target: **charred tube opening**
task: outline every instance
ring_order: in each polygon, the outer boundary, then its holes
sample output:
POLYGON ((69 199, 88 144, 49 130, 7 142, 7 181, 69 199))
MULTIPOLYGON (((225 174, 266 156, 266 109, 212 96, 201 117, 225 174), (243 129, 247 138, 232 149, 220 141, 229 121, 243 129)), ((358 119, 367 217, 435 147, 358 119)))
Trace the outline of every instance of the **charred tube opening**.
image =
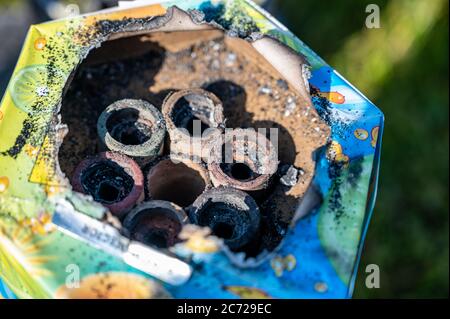
POLYGON ((150 168, 146 176, 147 196, 153 200, 163 200, 172 202, 182 207, 186 207, 192 204, 198 196, 211 187, 210 179, 206 168, 201 164, 185 159, 178 159, 167 157, 159 161, 150 168))
POLYGON ((151 104, 142 100, 125 99, 116 102, 107 107, 100 116, 97 123, 97 131, 102 144, 108 149, 112 151, 119 152, 134 158, 145 158, 150 160, 161 154, 163 146, 165 134, 165 123, 161 113, 151 104))
POLYGON ((125 219, 123 225, 128 235, 131 239, 139 241, 147 245, 154 246, 160 248, 168 248, 179 242, 178 235, 181 231, 183 226, 187 221, 187 216, 183 210, 178 205, 165 201, 156 200, 154 201, 146 202, 139 205, 130 212, 125 219))
POLYGON ((223 131, 224 123, 223 107, 221 101, 213 94, 202 89, 190 89, 183 90, 170 94, 165 100, 162 107, 162 111, 170 138, 171 154, 194 156, 198 158, 203 158, 208 152, 210 146, 213 140, 220 136, 223 131))
POLYGON ((266 189, 269 186, 271 178, 276 172, 278 167, 278 156, 275 148, 271 141, 262 134, 252 129, 236 129, 225 134, 221 139, 217 139, 212 148, 208 167, 211 179, 214 186, 230 186, 244 191, 253 192, 266 189))
POLYGON ((190 209, 189 214, 192 223, 209 227, 212 231, 214 235, 223 239, 230 249, 237 250, 244 247, 256 238, 260 225, 260 211, 254 199, 249 195, 239 190, 228 187, 219 187, 207 191, 196 200, 190 209))
POLYGON ((72 180, 73 189, 78 192, 91 195, 94 200, 102 204, 106 207, 115 215, 120 218, 134 206, 138 202, 143 199, 144 180, 142 172, 136 162, 124 155, 112 152, 105 152, 86 159, 79 164, 74 173, 72 180))

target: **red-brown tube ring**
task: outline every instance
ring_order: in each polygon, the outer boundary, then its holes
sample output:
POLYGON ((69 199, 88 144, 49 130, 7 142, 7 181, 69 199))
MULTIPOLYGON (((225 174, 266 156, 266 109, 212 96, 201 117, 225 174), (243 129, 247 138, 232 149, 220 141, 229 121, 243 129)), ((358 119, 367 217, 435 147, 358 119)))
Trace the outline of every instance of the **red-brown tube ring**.
POLYGON ((119 153, 109 152, 103 152, 82 161, 75 170, 72 180, 73 189, 78 192, 91 195, 95 201, 99 202, 109 209, 111 213, 120 218, 121 218, 137 203, 143 200, 144 196, 144 178, 141 170, 135 161, 128 157, 119 153))
POLYGON ((186 213, 178 205, 165 201, 156 200, 147 202, 140 204, 129 213, 123 222, 123 226, 131 239, 136 240, 148 245, 155 246, 159 248, 168 248, 179 242, 178 235, 181 231, 183 226, 188 220, 186 213))

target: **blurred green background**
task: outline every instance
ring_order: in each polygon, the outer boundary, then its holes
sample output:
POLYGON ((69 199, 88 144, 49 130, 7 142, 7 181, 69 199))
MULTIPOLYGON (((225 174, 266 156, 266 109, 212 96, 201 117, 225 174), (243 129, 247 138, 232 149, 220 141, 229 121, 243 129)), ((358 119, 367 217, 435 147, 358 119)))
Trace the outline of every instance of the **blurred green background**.
POLYGON ((448 0, 351 0, 329 1, 305 0, 276 0, 268 8, 300 38, 357 87, 384 112, 386 120, 382 151, 381 169, 378 199, 368 233, 361 263, 354 298, 376 297, 410 298, 417 297, 448 297, 449 271, 449 169, 449 68, 448 64, 449 40, 448 0), (367 289, 365 285, 365 268, 367 264, 378 264, 381 272, 381 289, 367 289), (365 25, 367 4, 379 4, 381 16, 381 29, 367 29, 365 25))
MULTIPOLYGON (((356 86, 384 112, 386 120, 382 152, 380 183, 377 203, 367 237, 354 296, 358 298, 380 297, 385 298, 448 297, 449 269, 449 199, 448 195, 449 159, 449 72, 448 65, 449 41, 448 0, 341 0, 337 1, 299 0, 274 0, 266 2, 266 8, 284 23, 300 38, 356 86), (365 267, 369 264, 378 264, 381 271, 381 289, 369 289, 365 287, 365 267), (368 14, 365 10, 368 4, 376 4, 380 7, 381 29, 367 29, 364 24, 368 14)), ((27 25, 38 22, 41 18, 29 4, 19 0, 0 0, 0 35, 2 39, 11 33, 11 25, 21 23, 15 30, 22 33, 9 40, 14 42, 11 47, 3 45, 0 51, 0 95, 2 95, 25 34, 27 25)))

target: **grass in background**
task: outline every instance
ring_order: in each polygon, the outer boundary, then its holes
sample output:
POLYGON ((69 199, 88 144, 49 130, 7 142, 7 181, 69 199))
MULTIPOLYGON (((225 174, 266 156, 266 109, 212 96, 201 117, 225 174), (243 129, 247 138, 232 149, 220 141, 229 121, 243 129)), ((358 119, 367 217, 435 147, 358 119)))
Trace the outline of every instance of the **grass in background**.
POLYGON ((17 3, 22 2, 24 1, 22 0, 0 0, 0 10, 1 10, 3 6, 4 7, 10 6, 17 3))
POLYGON ((448 2, 444 0, 423 1, 419 0, 362 1, 352 0, 330 1, 300 0, 277 0, 275 13, 304 41, 368 96, 386 115, 386 125, 383 140, 380 183, 378 200, 368 233, 354 297, 448 297, 449 250, 448 223, 449 208, 448 189, 449 138, 448 121, 448 2), (381 7, 382 30, 369 30, 364 27, 366 17, 365 8, 368 3, 376 3, 381 7), (366 289, 364 282, 364 266, 372 263, 379 265, 381 270, 381 289, 366 289))

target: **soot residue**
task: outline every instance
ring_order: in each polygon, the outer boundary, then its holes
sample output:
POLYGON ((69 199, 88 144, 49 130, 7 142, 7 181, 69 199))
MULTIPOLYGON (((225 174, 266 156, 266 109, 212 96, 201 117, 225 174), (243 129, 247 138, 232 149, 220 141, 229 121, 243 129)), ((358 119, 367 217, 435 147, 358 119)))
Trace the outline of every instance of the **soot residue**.
POLYGON ((343 171, 346 164, 344 163, 336 162, 332 161, 334 162, 330 162, 328 170, 329 177, 334 183, 330 190, 329 207, 332 212, 335 212, 335 217, 337 221, 345 212, 342 203, 341 185, 344 182, 341 176, 343 171))
POLYGON ((346 213, 345 212, 342 202, 341 184, 348 183, 352 188, 357 187, 357 184, 363 171, 363 165, 364 157, 352 159, 347 163, 330 161, 328 170, 329 178, 334 182, 331 188, 330 192, 329 205, 330 211, 334 212, 337 220, 346 213), (346 174, 343 172, 346 171, 346 174))
POLYGON ((200 6, 200 10, 204 13, 206 22, 211 23, 215 23, 227 30, 228 34, 232 36, 238 36, 242 38, 250 37, 254 33, 258 33, 260 30, 252 18, 248 16, 244 10, 241 9, 237 3, 227 4, 226 8, 224 4, 214 5, 210 3, 205 3, 200 6))
POLYGON ((92 196, 96 202, 107 203, 119 202, 126 198, 131 191, 134 185, 133 178, 125 172, 123 168, 116 164, 110 161, 105 161, 93 164, 84 171, 81 178, 84 191, 92 196))
POLYGON ((16 159, 18 155, 27 142, 31 135, 35 129, 35 123, 30 119, 26 119, 23 124, 21 131, 17 137, 16 136, 16 140, 14 144, 11 148, 6 151, 2 152, 1 155, 8 156, 10 156, 16 159))
POLYGON ((349 166, 349 170, 347 178, 348 183, 353 187, 356 187, 360 177, 363 171, 363 163, 364 159, 363 157, 359 157, 351 160, 349 166))
POLYGON ((333 112, 333 107, 331 102, 325 97, 320 94, 321 92, 314 86, 310 85, 310 92, 312 100, 320 117, 331 127, 333 127, 333 133, 341 138, 345 138, 348 133, 349 129, 349 124, 337 111, 333 112))

